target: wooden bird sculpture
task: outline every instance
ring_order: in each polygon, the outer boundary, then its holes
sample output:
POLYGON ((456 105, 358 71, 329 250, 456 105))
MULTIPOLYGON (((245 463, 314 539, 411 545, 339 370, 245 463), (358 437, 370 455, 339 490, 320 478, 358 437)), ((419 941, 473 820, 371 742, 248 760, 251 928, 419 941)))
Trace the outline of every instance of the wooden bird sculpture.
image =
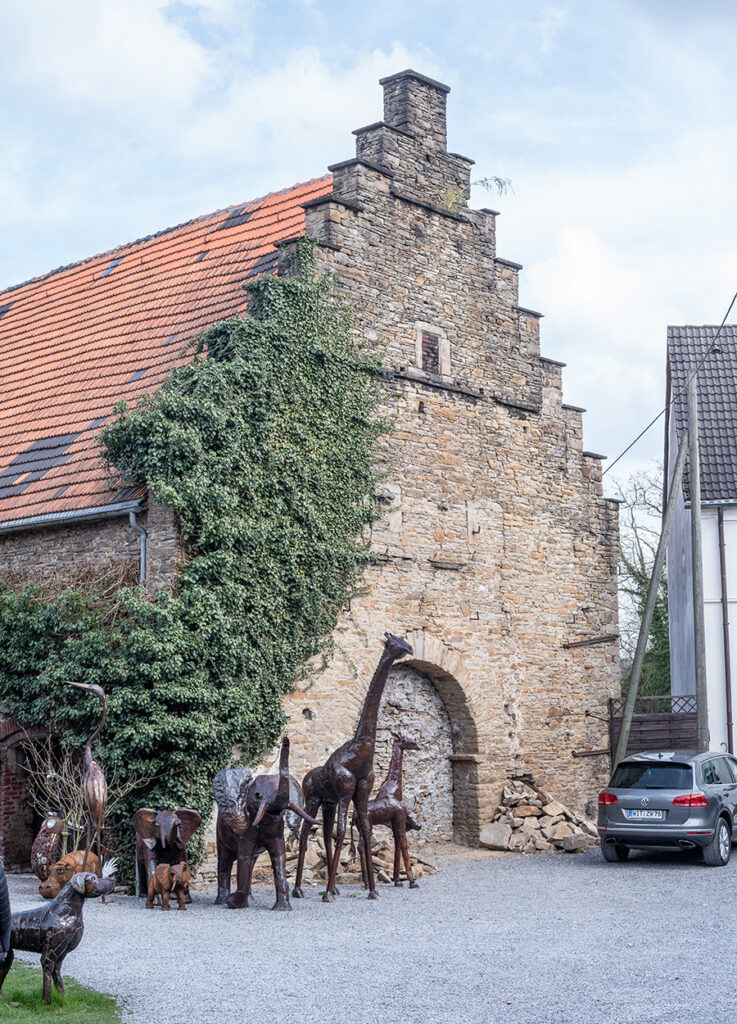
POLYGON ((83 790, 89 816, 85 857, 82 872, 86 871, 87 858, 96 838, 98 855, 102 858, 101 843, 101 834, 107 798, 107 785, 102 768, 92 757, 91 746, 106 724, 107 716, 107 701, 103 689, 97 685, 68 681, 67 684, 94 694, 102 702, 102 714, 100 722, 86 742, 84 756, 85 769, 83 783, 83 790))

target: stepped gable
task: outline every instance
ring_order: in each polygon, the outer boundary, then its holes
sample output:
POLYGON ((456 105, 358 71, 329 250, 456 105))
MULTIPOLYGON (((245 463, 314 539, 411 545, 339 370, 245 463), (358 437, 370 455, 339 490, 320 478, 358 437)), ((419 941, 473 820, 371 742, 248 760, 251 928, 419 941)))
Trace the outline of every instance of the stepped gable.
POLYGON ((198 332, 221 319, 244 312, 247 302, 243 284, 277 268, 275 243, 304 233, 304 203, 330 193, 333 179, 328 175, 210 214, 65 267, 0 292, 0 523, 43 516, 51 519, 66 512, 101 508, 141 496, 138 492, 111 490, 110 476, 99 455, 96 439, 117 401, 135 399, 158 388, 172 369, 192 358, 188 343, 198 332))

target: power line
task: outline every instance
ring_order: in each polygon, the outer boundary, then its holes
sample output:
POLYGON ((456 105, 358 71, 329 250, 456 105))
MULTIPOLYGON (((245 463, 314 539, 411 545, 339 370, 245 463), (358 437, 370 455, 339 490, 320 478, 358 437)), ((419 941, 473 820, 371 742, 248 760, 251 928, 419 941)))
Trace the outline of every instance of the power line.
POLYGON ((666 405, 644 428, 622 452, 602 471, 602 476, 611 470, 634 446, 665 413, 681 394, 687 390, 690 383, 697 375, 716 344, 734 305, 737 300, 737 292, 735 292, 727 310, 711 343, 693 372, 687 379, 684 385, 672 397, 666 405))

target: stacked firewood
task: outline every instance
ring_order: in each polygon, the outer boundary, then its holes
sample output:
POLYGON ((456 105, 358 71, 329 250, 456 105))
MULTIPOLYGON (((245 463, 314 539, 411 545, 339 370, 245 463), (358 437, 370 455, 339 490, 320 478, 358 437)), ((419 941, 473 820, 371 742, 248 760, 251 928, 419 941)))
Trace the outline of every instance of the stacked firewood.
POLYGON ((563 850, 567 852, 582 852, 596 843, 598 836, 596 826, 593 822, 555 800, 550 793, 535 786, 531 780, 514 779, 509 781, 502 790, 501 799, 493 820, 481 830, 481 844, 489 849, 525 852, 563 850))

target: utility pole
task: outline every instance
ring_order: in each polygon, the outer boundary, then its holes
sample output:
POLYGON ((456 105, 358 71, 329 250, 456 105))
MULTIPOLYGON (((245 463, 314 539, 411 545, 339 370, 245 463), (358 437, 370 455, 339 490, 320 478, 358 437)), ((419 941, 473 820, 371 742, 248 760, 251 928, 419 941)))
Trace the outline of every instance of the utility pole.
POLYGON ((631 725, 646 648, 669 538, 689 444, 688 436, 684 431, 679 445, 676 462, 669 486, 667 503, 660 537, 649 584, 639 632, 621 724, 613 763, 614 767, 625 758, 631 725))
POLYGON ((709 750, 708 704, 706 670, 703 568, 701 519, 701 497, 698 428, 698 404, 696 374, 693 374, 688 385, 689 481, 690 485, 693 613, 695 673, 695 689, 697 704, 697 714, 698 750, 703 751, 709 750))

